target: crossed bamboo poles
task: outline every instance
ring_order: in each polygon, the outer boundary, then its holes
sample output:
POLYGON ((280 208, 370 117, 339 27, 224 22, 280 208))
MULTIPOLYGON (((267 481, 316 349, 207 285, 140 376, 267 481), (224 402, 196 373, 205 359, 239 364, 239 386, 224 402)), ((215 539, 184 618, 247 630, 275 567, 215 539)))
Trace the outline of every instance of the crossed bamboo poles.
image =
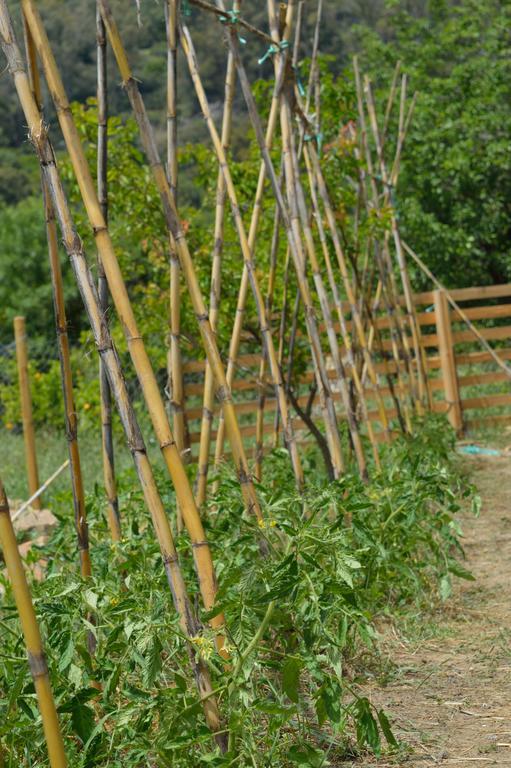
MULTIPOLYGON (((75 230, 67 201, 56 165, 53 151, 37 104, 33 96, 20 52, 17 45, 5 0, 0 0, 0 31, 3 49, 29 129, 31 139, 39 159, 44 180, 51 196, 63 239, 89 319, 99 353, 108 373, 110 386, 116 402, 147 505, 152 517, 173 599, 184 636, 190 639, 198 634, 200 627, 187 593, 167 516, 156 485, 136 416, 128 394, 117 354, 113 346, 109 330, 102 315, 98 294, 85 258, 81 242, 75 230)), ((220 730, 220 718, 208 670, 201 658, 197 656, 189 639, 188 643, 190 660, 208 724, 214 733, 220 730)), ((207 545, 203 539, 193 550, 205 605, 214 603, 214 576, 211 558, 207 545)), ((25 8, 27 21, 38 49, 41 42, 44 48, 44 38, 38 37, 39 27, 28 2, 25 8)), ((221 616, 211 621, 216 628, 224 622, 221 616)), ((224 740, 221 734, 218 741, 224 747, 224 740)), ((220 651, 223 646, 219 635, 220 651)), ((105 273, 109 274, 105 264, 105 273)))
MULTIPOLYGON (((98 193, 94 187, 46 34, 32 0, 21 0, 26 23, 31 85, 14 39, 5 0, 0 0, 0 28, 2 43, 42 169, 67 422, 74 492, 79 479, 79 460, 63 301, 59 285, 56 216, 92 327, 101 361, 105 472, 112 537, 119 535, 111 438, 105 383, 114 396, 161 547, 163 560, 184 634, 189 638, 200 632, 181 573, 169 523, 158 493, 107 324, 108 285, 126 335, 128 346, 159 443, 176 491, 176 499, 191 540, 204 605, 208 611, 215 603, 216 585, 213 563, 198 511, 205 499, 214 391, 220 402, 247 509, 263 520, 244 449, 230 389, 241 337, 242 321, 249 287, 254 296, 271 376, 298 489, 304 482, 282 370, 283 334, 281 322, 278 351, 273 341, 270 322, 280 227, 285 231, 288 245, 286 261, 295 271, 299 291, 295 317, 302 302, 328 447, 336 477, 343 472, 345 462, 315 304, 319 298, 319 307, 360 475, 366 478, 368 470, 359 426, 365 424, 377 467, 380 459, 365 399, 364 377, 369 375, 385 438, 389 438, 389 425, 371 353, 373 339, 379 342, 364 293, 371 288, 351 279, 328 191, 314 142, 304 142, 305 123, 299 132, 301 146, 297 150, 295 122, 304 116, 287 52, 296 8, 291 0, 283 17, 269 0, 271 54, 275 65, 275 87, 265 136, 238 48, 238 6, 228 13, 218 1, 219 18, 225 25, 229 50, 222 136, 216 131, 200 76, 190 31, 182 24, 180 40, 219 164, 209 318, 176 208, 177 162, 175 67, 178 23, 175 2, 167 0, 168 74, 168 179, 161 162, 147 114, 107 1, 98 0, 98 193), (174 406, 182 402, 182 369, 179 348, 179 268, 185 277, 207 354, 206 380, 196 501, 183 465, 185 430, 178 417, 182 409, 174 407, 175 437, 169 426, 165 406, 138 329, 107 228, 105 30, 109 39, 140 130, 142 142, 159 190, 168 230, 171 259, 171 348, 169 364, 174 406), (97 245, 100 269, 100 286, 96 291, 69 210, 40 111, 35 50, 42 64, 97 245), (235 75, 237 73, 262 157, 259 179, 248 235, 241 215, 227 157, 235 75), (229 200, 244 262, 227 371, 223 367, 216 341, 225 203, 229 200), (264 298, 257 279, 253 257, 266 180, 270 184, 276 204, 268 290, 264 298), (323 212, 352 318, 350 333, 330 256, 322 216, 323 212), (283 153, 282 179, 278 178, 268 153, 279 125, 283 153), (313 230, 315 222, 341 335, 336 331, 313 230), (305 160, 311 205, 301 181, 300 154, 305 160), (352 401, 350 382, 354 384, 362 419, 352 401), (356 354, 363 360, 361 373, 357 368, 356 354)), ((380 194, 369 161, 367 177, 375 209, 388 203, 389 188, 396 183, 399 153, 389 174, 383 155, 390 105, 381 135, 369 86, 365 83, 366 103, 384 191, 380 194)), ((397 375, 408 342, 393 276, 388 240, 377 257, 381 278, 376 291, 396 314, 394 344, 397 375)), ((421 359, 422 349, 396 217, 392 221, 392 235, 405 294, 406 310, 417 367, 418 390, 415 403, 427 401, 427 378, 421 359)), ((191 662, 209 726, 217 733, 221 721, 207 670, 189 644, 191 662)), ((75 510, 83 575, 88 575, 85 515, 80 513, 80 492, 77 488, 75 510)), ((256 468, 261 475, 263 399, 259 401, 256 468)), ((212 619, 219 650, 224 656, 221 614, 212 619)), ((400 115, 398 147, 402 146, 406 129, 400 115)), ((218 431, 216 458, 221 456, 224 438, 218 431)), ((367 139, 361 150, 371 159, 367 139)), ((310 81, 319 82, 312 66, 310 81)), ((309 86, 305 114, 313 91, 309 86)), ((265 373, 265 362, 260 369, 261 384, 265 373)), ((412 372, 409 350, 409 377, 412 372)))

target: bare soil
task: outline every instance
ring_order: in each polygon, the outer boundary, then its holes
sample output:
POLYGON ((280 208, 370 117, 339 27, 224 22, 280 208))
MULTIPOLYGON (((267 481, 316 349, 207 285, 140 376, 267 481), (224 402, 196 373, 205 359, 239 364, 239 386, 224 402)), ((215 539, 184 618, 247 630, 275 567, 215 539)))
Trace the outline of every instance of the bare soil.
POLYGON ((399 756, 385 756, 381 758, 360 758, 349 766, 421 766, 457 766, 461 768, 511 765, 511 458, 497 457, 467 459, 483 502, 480 518, 467 515, 463 520, 464 540, 468 566, 476 581, 457 581, 452 596, 437 614, 421 617, 412 633, 407 626, 387 627, 384 631, 384 655, 388 661, 386 672, 376 672, 373 681, 361 683, 361 691, 389 714, 396 736, 410 748, 399 756))

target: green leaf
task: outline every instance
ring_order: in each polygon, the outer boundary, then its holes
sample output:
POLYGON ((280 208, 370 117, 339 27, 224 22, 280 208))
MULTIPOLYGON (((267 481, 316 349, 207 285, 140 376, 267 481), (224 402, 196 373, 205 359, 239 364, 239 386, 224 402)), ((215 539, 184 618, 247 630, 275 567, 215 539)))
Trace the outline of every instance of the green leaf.
POLYGON ((87 605, 94 613, 97 609, 98 599, 98 595, 94 591, 90 589, 86 589, 83 594, 84 600, 87 605))
POLYGON ((388 719, 384 711, 380 709, 377 713, 379 723, 382 731, 389 746, 396 748, 398 747, 398 743, 393 733, 388 719))
POLYGON ((59 660, 58 667, 59 671, 63 672, 68 669, 71 664, 73 658, 74 652, 74 642, 72 637, 70 636, 66 647, 59 660))
POLYGON ((451 596, 452 592, 452 588, 450 576, 446 574, 441 578, 440 583, 440 596, 443 601, 447 600, 451 596))
POLYGON ((148 688, 152 687, 162 668, 161 654, 162 650, 162 645, 157 635, 155 635, 151 638, 144 655, 144 661, 142 679, 143 677, 143 685, 148 688))
POLYGON ((282 675, 282 687, 284 692, 291 701, 298 704, 299 696, 299 684, 300 672, 302 664, 299 660, 293 657, 289 657, 284 664, 282 675))
POLYGON ((77 701, 71 712, 71 718, 73 730, 79 737, 84 744, 88 741, 95 727, 95 712, 87 705, 77 701))

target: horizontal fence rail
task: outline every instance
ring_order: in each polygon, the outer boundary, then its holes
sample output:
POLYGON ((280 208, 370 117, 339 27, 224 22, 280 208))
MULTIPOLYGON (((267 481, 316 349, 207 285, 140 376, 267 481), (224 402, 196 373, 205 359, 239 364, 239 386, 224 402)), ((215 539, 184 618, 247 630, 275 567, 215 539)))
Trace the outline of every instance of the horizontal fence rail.
MULTIPOLYGON (((448 419, 459 435, 466 430, 511 422, 511 380, 496 364, 490 353, 482 348, 480 342, 457 311, 450 307, 445 292, 437 290, 413 294, 421 333, 421 341, 426 357, 433 411, 447 414, 448 419)), ((502 361, 511 360, 511 283, 498 285, 454 289, 448 292, 486 341, 490 342, 502 361)), ((261 360, 261 352, 246 352, 237 358, 237 373, 232 386, 236 410, 240 419, 242 436, 248 445, 253 444, 256 434, 256 417, 260 396, 265 395, 264 422, 265 449, 272 446, 278 407, 270 377, 260 381, 258 377, 261 360)), ((189 432, 192 460, 196 459, 196 446, 200 438, 205 364, 203 360, 188 360, 183 364, 185 409, 189 432)), ((385 400, 387 416, 392 422, 398 415, 390 398, 390 391, 383 373, 395 373, 395 363, 389 359, 376 362, 375 369, 380 378, 380 391, 385 400)), ((311 365, 300 375, 300 390, 296 401, 304 409, 310 402, 314 373, 311 365)), ((372 388, 367 383, 366 390, 370 419, 378 430, 381 422, 372 388)), ((382 350, 390 352, 389 319, 383 314, 377 318, 376 324, 383 336, 382 350)), ((292 421, 301 441, 310 439, 307 426, 296 414, 292 421)), ((344 416, 340 395, 334 388, 334 398, 340 417, 344 416)), ((212 435, 215 439, 219 408, 217 404, 214 413, 216 421, 212 435)), ((346 304, 347 328, 352 329, 349 308, 346 304)), ((328 371, 330 378, 335 380, 335 372, 332 364, 328 371)), ((383 439, 382 432, 376 432, 377 438, 383 439)))

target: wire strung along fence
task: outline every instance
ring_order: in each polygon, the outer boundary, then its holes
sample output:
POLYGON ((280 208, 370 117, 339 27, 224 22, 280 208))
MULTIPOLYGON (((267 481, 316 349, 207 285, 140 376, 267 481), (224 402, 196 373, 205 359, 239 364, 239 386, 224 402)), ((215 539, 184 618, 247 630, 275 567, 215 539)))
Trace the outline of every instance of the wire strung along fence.
MULTIPOLYGON (((95 185, 44 25, 33 0, 20 0, 25 32, 25 56, 14 32, 6 0, 0 0, 0 41, 41 171, 77 534, 83 577, 91 573, 75 410, 58 249, 58 229, 87 314, 99 357, 105 507, 113 540, 122 536, 122 513, 117 500, 111 418, 111 407, 117 408, 158 543, 206 720, 222 752, 228 748, 220 703, 212 686, 209 670, 191 641, 203 631, 190 599, 174 542, 174 530, 187 529, 201 595, 221 655, 230 669, 224 615, 215 606, 217 587, 215 565, 201 514, 212 488, 210 466, 225 461, 233 464, 247 513, 266 526, 253 474, 262 481, 266 453, 279 445, 286 450, 299 494, 304 494, 303 443, 315 441, 331 479, 353 470, 365 481, 380 468, 381 444, 408 433, 427 410, 445 411, 457 432, 481 419, 470 414, 490 407, 485 423, 507 420, 508 392, 471 396, 470 387, 508 384, 511 350, 489 345, 507 340, 510 328, 498 322, 509 315, 511 304, 473 305, 478 302, 511 296, 510 285, 448 292, 437 283, 433 292, 413 294, 407 261, 428 272, 401 235, 395 204, 401 158, 416 102, 397 66, 384 109, 378 108, 370 81, 354 61, 358 119, 343 128, 357 165, 348 237, 336 210, 335 193, 322 150, 319 48, 322 2, 318 6, 307 87, 297 77, 303 2, 268 3, 268 32, 256 28, 241 15, 241 3, 226 11, 223 2, 189 1, 216 24, 226 53, 224 102, 221 129, 217 129, 201 74, 200 52, 195 48, 193 31, 174 0, 164 2, 167 40, 167 162, 165 167, 138 81, 108 0, 97 0, 98 165, 95 185), (115 61, 159 195, 168 240, 169 292, 167 386, 162 388, 150 360, 109 230, 106 49, 115 61), (217 163, 214 240, 208 274, 200 274, 180 218, 177 116, 177 51, 180 46, 217 163), (43 111, 41 78, 45 77, 97 252, 99 282, 97 286, 71 213, 43 111), (256 190, 249 214, 242 210, 230 152, 235 90, 239 85, 259 156, 256 190), (176 495, 177 509, 168 514, 157 486, 128 385, 135 372, 142 400, 176 495), (232 326, 227 355, 220 346, 217 331, 223 314, 224 242, 228 216, 237 238, 238 271, 227 276, 239 286, 232 326), (242 34, 267 47, 261 61, 272 60, 274 73, 268 112, 262 115, 245 68, 242 34), (185 359, 181 341, 182 294, 191 302, 202 344, 203 359, 185 359), (132 367, 121 365, 106 317, 115 311, 124 332, 132 367), (271 247, 259 247, 262 220, 272 217, 271 247), (244 322, 249 301, 256 309, 258 332, 248 334, 244 322), (189 457, 197 463, 190 476, 189 457)), ((48 744, 52 765, 63 765, 53 713, 48 744)), ((1 501, 2 544, 8 554, 13 548, 6 503, 1 501)), ((16 557, 12 555, 12 569, 26 604, 22 609, 32 621, 16 557)), ((40 652, 40 642, 31 624, 28 653, 40 652)), ((268 555, 266 541, 257 541, 261 557, 268 555)), ((46 691, 44 708, 51 710, 51 695, 46 691)))

